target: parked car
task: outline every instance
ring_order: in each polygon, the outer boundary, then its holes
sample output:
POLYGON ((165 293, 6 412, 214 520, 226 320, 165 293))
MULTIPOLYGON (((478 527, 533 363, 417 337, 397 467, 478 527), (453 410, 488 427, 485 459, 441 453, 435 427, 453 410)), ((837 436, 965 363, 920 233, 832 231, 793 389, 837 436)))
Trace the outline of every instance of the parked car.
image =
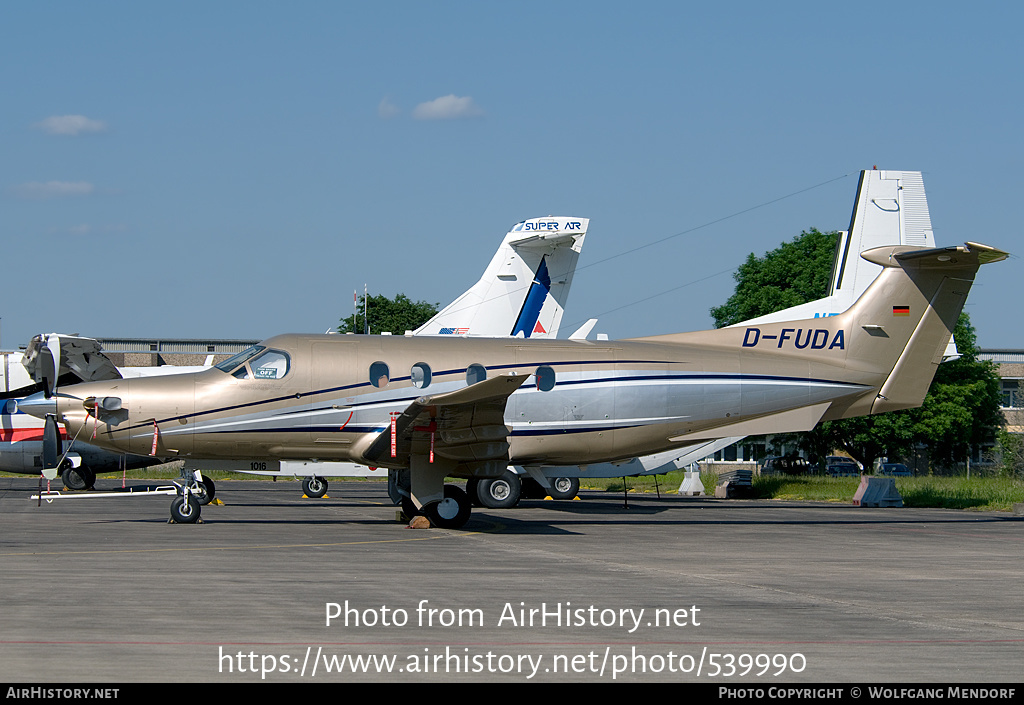
POLYGON ((885 463, 881 465, 878 474, 880 475, 898 477, 910 477, 913 473, 907 466, 901 463, 885 463))
POLYGON ((860 474, 862 470, 862 466, 851 458, 844 456, 827 456, 825 464, 825 474, 832 477, 851 476, 856 476, 860 474))
POLYGON ((762 475, 774 475, 778 474, 795 475, 807 474, 810 470, 810 465, 806 459, 799 457, 769 457, 764 461, 760 471, 762 475))

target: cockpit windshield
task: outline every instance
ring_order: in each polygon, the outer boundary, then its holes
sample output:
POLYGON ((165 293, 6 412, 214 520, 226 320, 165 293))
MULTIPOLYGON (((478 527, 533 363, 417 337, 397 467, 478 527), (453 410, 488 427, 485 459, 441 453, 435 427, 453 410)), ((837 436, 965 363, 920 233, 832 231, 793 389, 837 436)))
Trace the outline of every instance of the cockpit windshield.
POLYGON ((216 366, 238 379, 275 380, 285 378, 290 368, 290 359, 287 353, 279 350, 267 349, 263 346, 255 346, 243 352, 216 366))
POLYGON ((229 373, 233 371, 238 366, 266 349, 265 346, 256 345, 245 350, 216 365, 216 368, 224 372, 229 373))
POLYGON ((289 367, 289 359, 288 355, 281 351, 275 350, 268 350, 249 362, 249 366, 253 373, 255 379, 281 379, 288 373, 289 367))

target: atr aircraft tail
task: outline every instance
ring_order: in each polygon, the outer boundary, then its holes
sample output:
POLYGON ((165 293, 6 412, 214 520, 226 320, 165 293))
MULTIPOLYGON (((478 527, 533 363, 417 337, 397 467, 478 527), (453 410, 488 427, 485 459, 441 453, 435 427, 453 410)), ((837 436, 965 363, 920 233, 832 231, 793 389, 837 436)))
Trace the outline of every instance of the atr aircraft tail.
POLYGON ((587 218, 546 217, 530 219, 517 224, 509 231, 481 278, 477 283, 413 333, 417 335, 461 335, 487 337, 503 337, 518 336, 530 338, 556 337, 579 254, 582 248, 589 223, 587 218))
POLYGON ((858 256, 866 250, 889 245, 902 245, 920 247, 936 247, 921 171, 866 170, 861 172, 849 229, 841 234, 836 250, 830 280, 830 291, 827 297, 742 322, 735 326, 833 316, 847 310, 864 292, 883 268, 858 256))

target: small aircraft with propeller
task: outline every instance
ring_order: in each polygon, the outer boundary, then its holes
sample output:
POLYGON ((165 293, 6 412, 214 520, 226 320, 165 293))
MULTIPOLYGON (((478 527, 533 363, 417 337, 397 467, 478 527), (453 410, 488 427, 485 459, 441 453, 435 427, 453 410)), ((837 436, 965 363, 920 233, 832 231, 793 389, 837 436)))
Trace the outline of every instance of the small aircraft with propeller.
MULTIPOLYGON (((883 270, 851 308, 834 316, 612 341, 393 336, 281 335, 269 339, 203 372, 162 377, 104 380, 47 389, 19 402, 19 409, 46 420, 48 430, 62 422, 72 437, 83 432, 102 448, 168 459, 341 460, 399 471, 406 514, 423 513, 438 527, 459 528, 469 520, 473 504, 460 486, 443 483, 446 477, 486 479, 500 476, 509 465, 549 467, 625 461, 713 438, 810 430, 819 421, 881 413, 921 405, 980 265, 1005 259, 1006 252, 970 241, 963 246, 934 248, 897 245, 872 248, 861 255, 883 270)), ((198 520, 199 507, 186 491, 172 503, 172 518, 185 522, 198 520)))

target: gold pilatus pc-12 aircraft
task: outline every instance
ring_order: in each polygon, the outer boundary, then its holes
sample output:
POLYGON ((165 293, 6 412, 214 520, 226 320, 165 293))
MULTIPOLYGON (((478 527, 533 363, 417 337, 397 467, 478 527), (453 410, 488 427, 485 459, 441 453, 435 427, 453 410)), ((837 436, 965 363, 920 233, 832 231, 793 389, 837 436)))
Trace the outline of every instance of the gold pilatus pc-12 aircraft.
MULTIPOLYGON (((874 414, 921 405, 980 265, 1004 259, 1007 253, 985 245, 969 243, 959 247, 924 248, 902 245, 872 248, 861 255, 884 269, 864 293, 846 312, 828 317, 614 341, 387 336, 281 335, 267 340, 206 371, 171 376, 97 381, 62 387, 49 398, 43 391, 18 403, 21 410, 67 427, 69 437, 81 436, 111 450, 176 459, 290 459, 341 460, 405 471, 405 511, 425 514, 436 527, 459 528, 469 519, 472 504, 462 488, 444 484, 444 477, 488 478, 501 476, 509 465, 551 466, 623 461, 712 438, 809 430, 820 421, 874 414)), ((172 518, 195 522, 200 508, 185 490, 172 504, 172 518)))

